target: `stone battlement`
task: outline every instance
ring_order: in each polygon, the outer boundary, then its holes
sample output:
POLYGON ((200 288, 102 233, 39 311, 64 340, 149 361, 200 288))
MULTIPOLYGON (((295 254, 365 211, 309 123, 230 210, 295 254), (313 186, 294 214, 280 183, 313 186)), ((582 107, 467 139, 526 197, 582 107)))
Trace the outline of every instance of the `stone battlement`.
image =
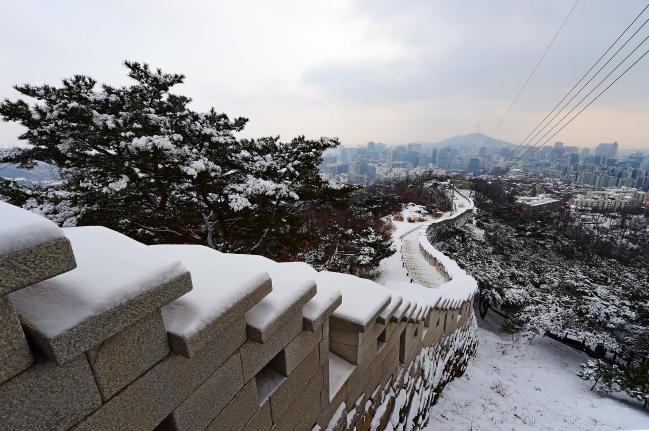
POLYGON ((145 245, 102 227, 61 228, 39 216, 0 201, 0 422, 5 430, 227 430, 396 429, 401 423, 413 430, 425 425, 429 409, 446 383, 463 372, 476 347, 475 322, 472 311, 473 291, 452 301, 439 301, 439 295, 406 294, 351 275, 316 271, 305 263, 278 263, 259 256, 226 254, 199 245, 145 245))

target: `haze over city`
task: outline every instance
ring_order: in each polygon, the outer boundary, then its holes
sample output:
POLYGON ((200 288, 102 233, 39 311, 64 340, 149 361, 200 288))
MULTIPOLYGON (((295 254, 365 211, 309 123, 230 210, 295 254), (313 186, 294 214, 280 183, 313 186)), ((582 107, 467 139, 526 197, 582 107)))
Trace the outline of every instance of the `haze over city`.
MULTIPOLYGON (((18 95, 11 86, 27 82, 57 84, 61 79, 80 73, 113 85, 130 83, 121 64, 125 60, 144 61, 163 70, 185 74, 187 79, 179 91, 194 99, 192 106, 201 111, 213 106, 219 111, 251 118, 242 135, 251 137, 279 135, 286 139, 298 135, 339 137, 343 144, 353 146, 372 140, 393 144, 436 142, 453 135, 479 131, 491 136, 504 113, 571 7, 564 1, 500 1, 410 2, 365 1, 197 2, 148 1, 136 2, 9 2, 2 7, 4 18, 0 33, 7 43, 0 54, 0 98, 16 99, 18 95)), ((593 0, 580 2, 520 99, 493 137, 517 144, 545 115, 644 5, 641 1, 616 2, 593 0)), ((618 141, 621 150, 649 148, 646 123, 649 118, 649 62, 642 62, 555 139, 578 147, 595 147, 598 143, 618 141)), ((0 147, 15 145, 22 127, 7 122, 0 127, 0 147)))

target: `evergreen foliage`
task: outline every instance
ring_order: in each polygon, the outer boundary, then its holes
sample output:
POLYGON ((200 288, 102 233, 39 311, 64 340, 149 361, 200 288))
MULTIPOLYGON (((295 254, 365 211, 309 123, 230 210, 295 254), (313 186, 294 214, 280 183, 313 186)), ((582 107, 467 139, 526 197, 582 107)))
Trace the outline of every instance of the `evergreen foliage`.
POLYGON ((585 367, 581 377, 595 381, 602 391, 623 391, 635 398, 645 400, 642 390, 649 382, 646 365, 649 354, 649 296, 648 247, 649 231, 641 228, 628 235, 619 231, 625 228, 618 217, 617 222, 593 223, 590 217, 587 224, 579 222, 583 215, 565 210, 534 214, 522 214, 515 205, 516 189, 507 185, 476 180, 475 187, 478 212, 475 224, 439 236, 435 245, 454 259, 477 280, 482 297, 510 317, 504 322, 507 331, 521 333, 531 338, 548 333, 560 338, 567 337, 601 359, 585 367))
POLYGON ((28 145, 0 154, 0 162, 30 168, 40 161, 56 167, 61 179, 39 184, 20 184, 5 180, 0 181, 0 197, 42 214, 63 226, 103 225, 147 243, 181 243, 202 244, 223 251, 261 254, 277 259, 314 258, 310 262, 327 269, 342 269, 354 273, 370 273, 382 258, 391 255, 389 233, 376 218, 347 213, 348 227, 334 226, 336 213, 350 207, 354 189, 329 182, 318 169, 323 152, 338 145, 337 139, 323 138, 311 140, 301 136, 284 143, 277 137, 239 140, 236 136, 244 127, 248 119, 229 117, 212 109, 204 113, 191 110, 189 98, 171 91, 185 80, 183 75, 165 73, 138 62, 125 62, 132 85, 116 87, 105 84, 100 86, 90 77, 78 75, 63 81, 61 86, 24 84, 14 88, 33 102, 5 100, 0 106, 0 115, 4 120, 21 124, 26 130, 19 138, 28 145), (309 231, 309 214, 318 213, 329 231, 323 239, 318 232, 309 231), (326 247, 334 256, 319 256, 318 249, 326 247))

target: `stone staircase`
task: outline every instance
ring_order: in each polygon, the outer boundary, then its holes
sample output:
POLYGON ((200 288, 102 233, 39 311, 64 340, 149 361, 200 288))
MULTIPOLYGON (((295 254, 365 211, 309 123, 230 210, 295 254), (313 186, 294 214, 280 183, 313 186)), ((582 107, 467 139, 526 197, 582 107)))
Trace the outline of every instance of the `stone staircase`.
POLYGON ((421 422, 438 393, 433 390, 453 377, 446 367, 453 360, 462 368, 471 352, 471 295, 459 307, 445 309, 418 298, 387 289, 370 281, 343 274, 320 272, 303 263, 278 263, 259 256, 225 254, 197 245, 146 246, 109 229, 99 227, 61 228, 39 216, 0 201, 0 429, 9 430, 309 430, 313 428, 348 429, 385 429, 388 422, 411 420, 415 408, 421 422), (417 392, 419 404, 397 406, 397 395, 403 391, 410 400, 417 392), (433 366, 443 371, 423 379, 433 366))

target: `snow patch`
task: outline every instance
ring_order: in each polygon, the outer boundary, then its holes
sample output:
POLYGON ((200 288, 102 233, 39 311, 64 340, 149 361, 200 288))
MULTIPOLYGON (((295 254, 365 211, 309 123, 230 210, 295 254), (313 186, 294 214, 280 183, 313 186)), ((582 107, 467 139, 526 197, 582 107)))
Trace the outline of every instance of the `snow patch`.
POLYGON ((0 255, 2 255, 22 250, 64 237, 63 231, 53 222, 39 215, 4 202, 0 200, 0 255))
POLYGON ((43 334, 48 337, 54 337, 90 318, 99 315, 183 274, 188 271, 177 259, 158 255, 145 245, 118 233, 102 227, 79 227, 62 229, 71 243, 78 266, 73 270, 15 292, 9 295, 17 311, 43 334))
POLYGON ((338 318, 366 327, 370 322, 374 318, 391 302, 391 294, 389 290, 382 286, 372 281, 346 274, 324 271, 317 274, 316 279, 318 286, 333 289, 339 289, 342 294, 342 303, 332 314, 338 318))
POLYGON ((240 301, 252 293, 262 285, 270 280, 270 276, 264 270, 251 267, 245 259, 239 259, 237 255, 224 254, 204 246, 196 245, 156 245, 148 247, 162 258, 180 260, 191 273, 192 278, 193 290, 162 308, 162 315, 166 328, 171 332, 188 339, 205 326, 221 316, 240 301))

